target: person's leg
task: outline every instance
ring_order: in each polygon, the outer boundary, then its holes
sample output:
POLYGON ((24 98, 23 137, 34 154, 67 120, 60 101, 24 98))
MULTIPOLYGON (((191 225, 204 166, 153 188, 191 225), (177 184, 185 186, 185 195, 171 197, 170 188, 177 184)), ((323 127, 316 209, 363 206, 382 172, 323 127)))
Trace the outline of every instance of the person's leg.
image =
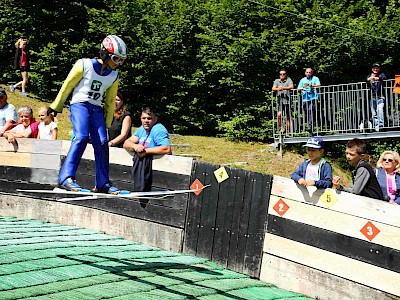
POLYGON ((290 117, 291 119, 290 105, 288 104, 284 104, 283 107, 282 111, 284 112, 286 121, 286 136, 288 136, 290 132, 290 117))
POLYGON ((89 104, 91 107, 90 111, 91 111, 90 117, 89 128, 91 141, 94 149, 96 172, 95 181, 95 185, 96 189, 103 192, 106 186, 110 187, 109 172, 109 152, 105 121, 103 109, 102 107, 89 104))
POLYGON ((15 84, 11 86, 10 87, 12 92, 14 92, 14 91, 17 87, 22 85, 23 81, 19 81, 21 82, 18 82, 15 84))
POLYGON ((377 99, 377 109, 378 123, 379 127, 384 127, 384 97, 381 97, 377 99))
MULTIPOLYGON (((302 103, 304 116, 305 117, 305 121, 307 124, 308 127, 308 119, 309 121, 308 112, 308 106, 307 102, 304 102, 302 103)), ((306 131, 307 131, 310 129, 307 127, 306 131)))
POLYGON ((373 123, 373 127, 376 128, 380 125, 378 125, 377 112, 377 100, 376 98, 372 98, 370 102, 371 113, 372 115, 373 123))
POLYGON ((76 172, 80 163, 82 155, 86 148, 87 144, 89 140, 89 121, 90 117, 88 108, 86 107, 85 103, 77 103, 70 106, 70 117, 73 127, 73 131, 75 135, 74 139, 72 140, 70 148, 59 175, 59 183, 61 184, 68 178, 75 179, 76 172))
POLYGON ((313 134, 313 121, 314 107, 313 102, 315 101, 307 101, 307 106, 308 124, 308 132, 311 134, 313 134))
POLYGON ((26 71, 22 72, 21 71, 22 79, 23 79, 21 84, 22 92, 22 93, 26 93, 25 88, 26 90, 26 86, 28 82, 28 72, 26 71))
POLYGON ((278 119, 278 126, 280 131, 282 132, 283 129, 282 124, 282 111, 278 111, 277 115, 278 119))

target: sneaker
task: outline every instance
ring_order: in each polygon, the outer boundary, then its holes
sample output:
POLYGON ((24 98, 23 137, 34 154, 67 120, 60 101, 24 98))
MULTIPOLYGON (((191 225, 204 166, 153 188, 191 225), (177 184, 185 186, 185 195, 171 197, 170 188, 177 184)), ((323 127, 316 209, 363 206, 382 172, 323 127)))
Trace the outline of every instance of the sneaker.
POLYGON ((75 180, 70 177, 69 177, 60 185, 61 187, 62 188, 69 191, 81 191, 82 189, 76 182, 75 180))
POLYGON ((94 188, 93 191, 99 193, 112 194, 116 195, 120 193, 121 191, 117 188, 111 185, 111 184, 107 184, 101 189, 94 188))
POLYGON ((15 89, 15 88, 12 84, 10 87, 11 92, 14 93, 15 89))
POLYGON ((30 95, 26 92, 22 92, 21 95, 26 96, 30 95))

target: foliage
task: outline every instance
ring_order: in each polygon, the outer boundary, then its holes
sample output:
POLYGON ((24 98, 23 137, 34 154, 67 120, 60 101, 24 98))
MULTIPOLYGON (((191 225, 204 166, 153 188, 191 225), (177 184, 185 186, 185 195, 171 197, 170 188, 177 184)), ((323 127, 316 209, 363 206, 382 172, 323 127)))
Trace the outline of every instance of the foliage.
POLYGON ((271 110, 267 104, 272 83, 281 67, 285 67, 296 84, 304 75, 304 69, 309 66, 315 70, 323 85, 361 81, 370 70, 371 64, 376 61, 383 64, 385 73, 392 78, 397 71, 399 56, 397 38, 400 28, 394 25, 399 23, 400 11, 397 1, 389 0, 379 2, 372 0, 355 1, 323 0, 301 1, 287 0, 263 0, 259 3, 242 0, 156 0, 119 1, 111 0, 86 0, 78 1, 56 0, 36 0, 27 5, 22 1, 4 1, 0 26, 0 64, 4 83, 15 82, 20 76, 11 66, 14 50, 14 43, 21 34, 27 34, 32 55, 30 91, 45 99, 54 99, 74 62, 79 58, 96 56, 102 39, 108 34, 117 34, 128 44, 129 58, 121 68, 120 89, 129 100, 129 108, 133 114, 138 114, 142 106, 150 104, 159 110, 163 121, 170 130, 177 133, 204 135, 224 135, 231 139, 256 140, 268 141, 272 131, 271 110))

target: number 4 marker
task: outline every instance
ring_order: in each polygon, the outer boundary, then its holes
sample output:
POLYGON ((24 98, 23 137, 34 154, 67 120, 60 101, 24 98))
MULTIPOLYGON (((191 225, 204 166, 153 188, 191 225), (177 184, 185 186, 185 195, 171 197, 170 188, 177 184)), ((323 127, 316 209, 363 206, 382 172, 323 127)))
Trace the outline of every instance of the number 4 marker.
POLYGON ((214 170, 214 174, 218 182, 219 183, 220 183, 229 178, 229 177, 225 168, 223 167, 220 168, 215 171, 214 170))

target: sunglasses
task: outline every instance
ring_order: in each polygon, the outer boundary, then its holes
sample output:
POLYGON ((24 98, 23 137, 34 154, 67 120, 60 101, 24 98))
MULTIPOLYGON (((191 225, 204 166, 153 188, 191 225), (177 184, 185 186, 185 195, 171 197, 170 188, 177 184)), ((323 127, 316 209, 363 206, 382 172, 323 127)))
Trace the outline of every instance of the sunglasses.
POLYGON ((393 159, 388 158, 390 159, 383 158, 383 161, 387 162, 385 161, 389 162, 393 162, 393 159))
POLYGON ((111 57, 110 57, 112 61, 116 64, 121 65, 124 63, 125 59, 125 58, 120 57, 116 55, 111 55, 111 57))
POLYGON ((286 73, 279 73, 279 75, 286 75, 286 73))

